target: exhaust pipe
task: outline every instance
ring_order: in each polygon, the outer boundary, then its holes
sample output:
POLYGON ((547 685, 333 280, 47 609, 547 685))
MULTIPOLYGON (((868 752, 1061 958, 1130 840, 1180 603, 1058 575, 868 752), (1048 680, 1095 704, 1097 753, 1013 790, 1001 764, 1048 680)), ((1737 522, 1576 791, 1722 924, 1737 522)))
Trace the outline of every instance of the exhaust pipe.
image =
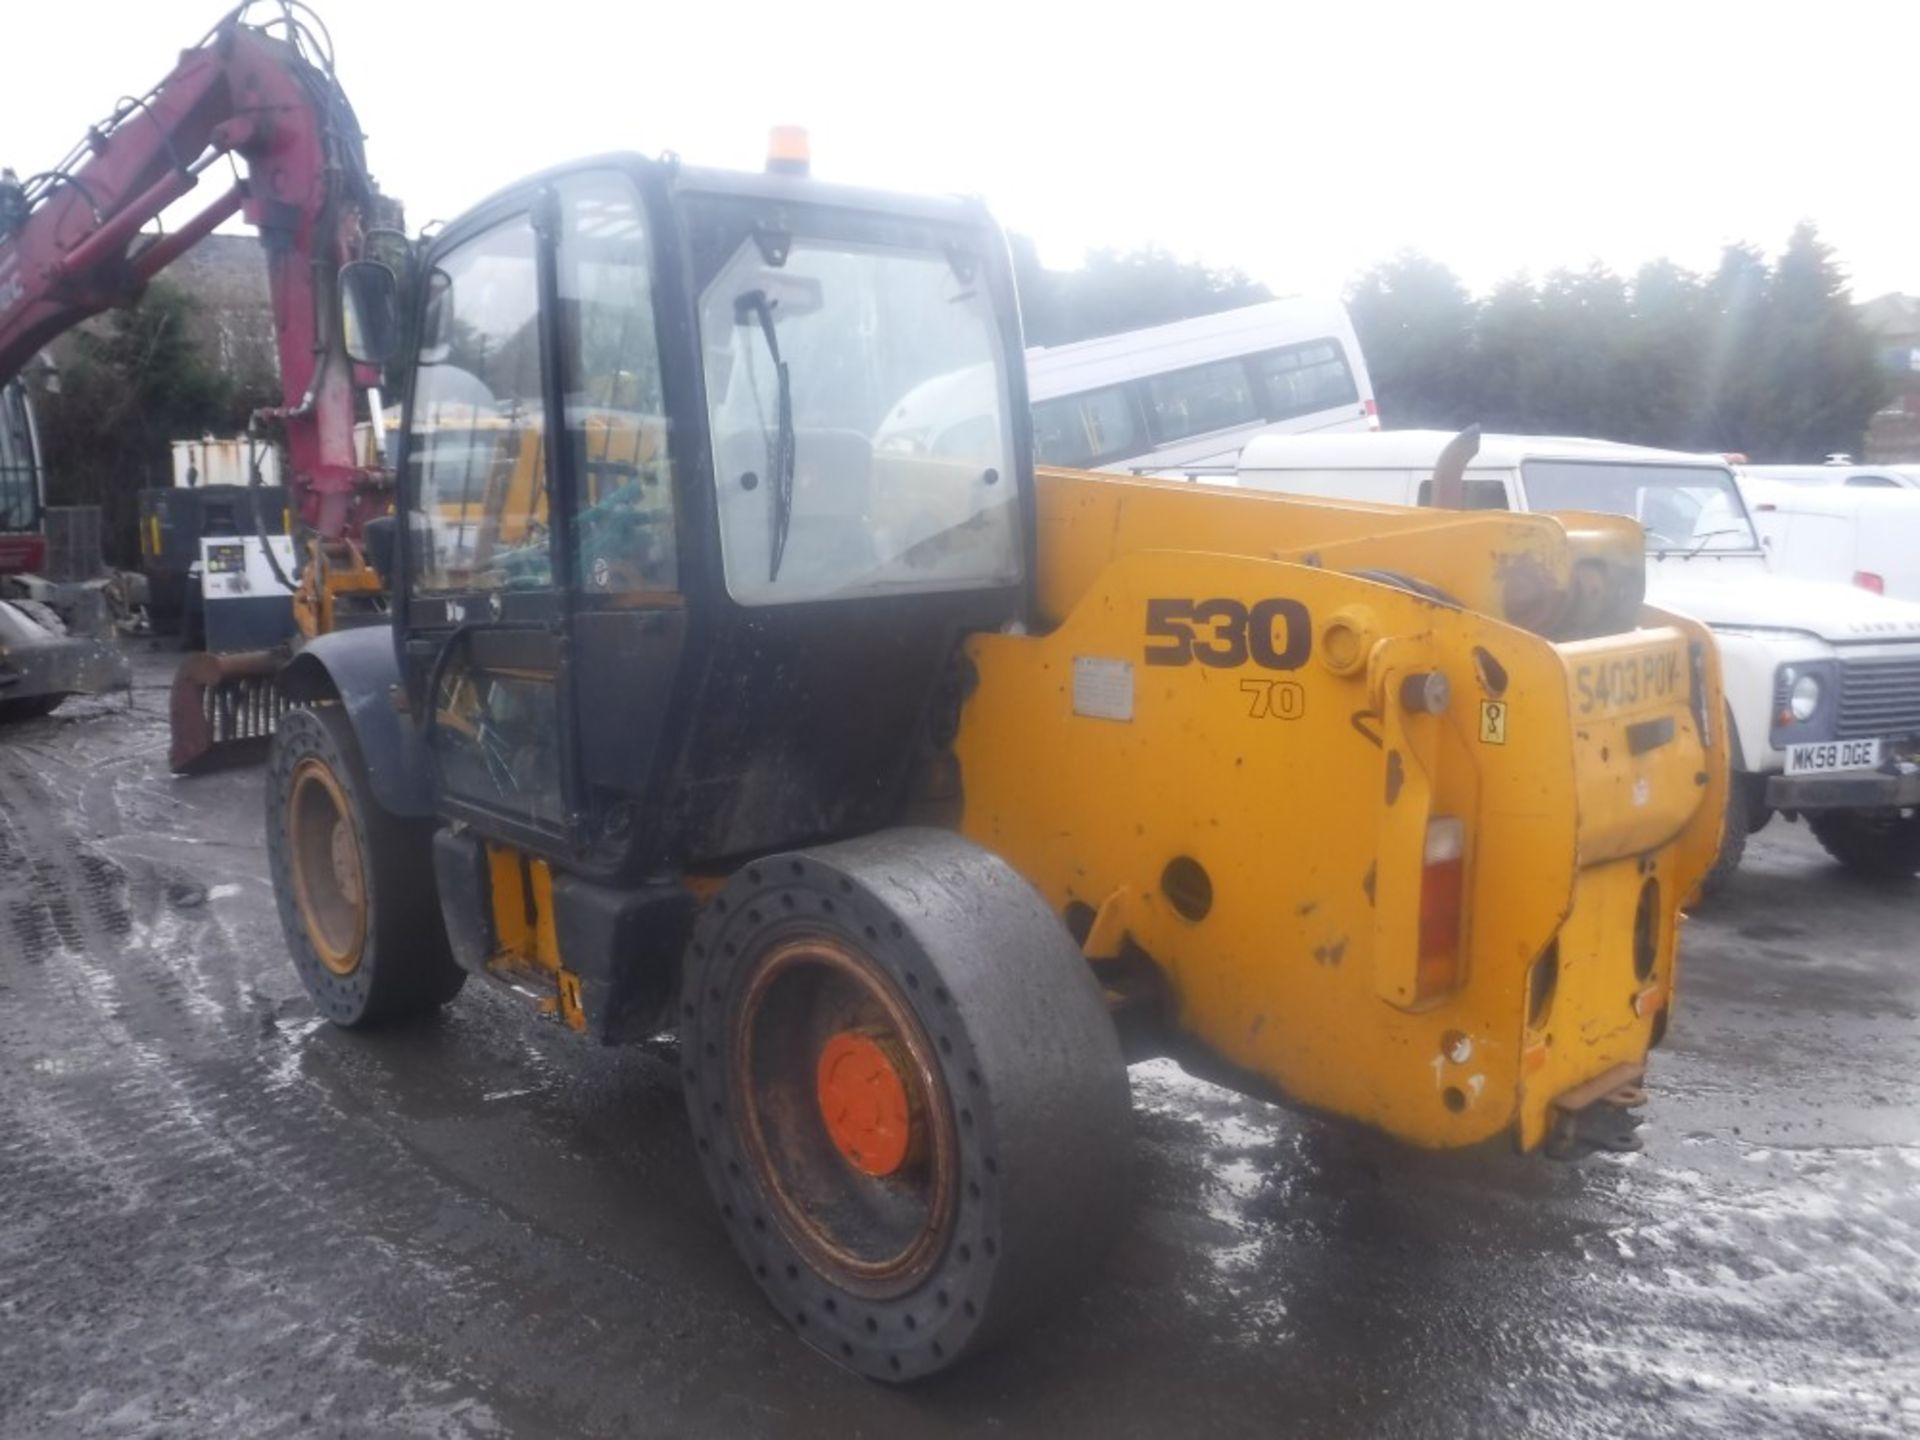
POLYGON ((1479 451, 1481 433, 1479 425, 1475 424, 1458 433, 1443 449, 1437 460, 1432 477, 1431 502, 1433 508, 1458 510, 1465 508, 1464 470, 1479 451))

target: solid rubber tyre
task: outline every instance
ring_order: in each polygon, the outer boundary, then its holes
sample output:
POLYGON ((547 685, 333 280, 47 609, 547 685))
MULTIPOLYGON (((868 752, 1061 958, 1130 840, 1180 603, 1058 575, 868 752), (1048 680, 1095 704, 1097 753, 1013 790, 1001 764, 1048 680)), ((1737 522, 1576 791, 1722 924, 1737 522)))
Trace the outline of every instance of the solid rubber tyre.
POLYGON ((350 723, 338 704, 292 709, 280 718, 272 739, 266 784, 266 839, 281 923, 296 970, 320 1015, 346 1028, 403 1021, 430 1013, 455 997, 466 976, 450 955, 431 860, 431 825, 390 816, 372 797, 350 723), (337 807, 335 847, 357 879, 352 898, 333 905, 322 922, 308 911, 319 908, 317 871, 330 868, 294 835, 304 816, 324 816, 327 803, 337 807))
POLYGON ((1749 836, 1757 827, 1752 824, 1751 785, 1756 779, 1736 772, 1728 777, 1726 815, 1718 853, 1701 886, 1702 898, 1713 897, 1722 892, 1740 866, 1749 836))
POLYGON ((808 1343, 852 1371, 888 1382, 926 1377, 1011 1334, 1065 1294, 1105 1252, 1125 1203, 1131 1144, 1127 1072, 1099 986, 1080 951, 1034 889, 1000 859, 948 831, 903 829, 750 863, 705 906, 685 960, 679 1024, 688 1110, 699 1158, 735 1245, 774 1306, 808 1343), (843 1020, 833 1010, 848 1001, 892 1009, 877 1027, 913 1090, 918 1161, 894 1175, 865 1175, 829 1149, 830 1128, 806 1078, 821 1035, 843 1020), (770 999, 784 984, 794 991, 786 1011, 770 999))
POLYGON ((1875 880, 1909 879, 1920 872, 1920 810, 1906 812, 1822 811, 1805 815, 1813 834, 1829 855, 1852 873, 1875 880))

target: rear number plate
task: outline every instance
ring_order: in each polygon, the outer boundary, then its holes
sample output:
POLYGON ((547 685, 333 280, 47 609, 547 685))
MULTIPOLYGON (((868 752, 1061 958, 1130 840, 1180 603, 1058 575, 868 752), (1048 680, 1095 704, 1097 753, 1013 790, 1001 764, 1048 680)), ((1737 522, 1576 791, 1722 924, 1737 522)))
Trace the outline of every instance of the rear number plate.
POLYGON ((1581 664, 1574 673, 1575 696, 1580 715, 1633 710, 1647 704, 1668 704, 1684 693, 1687 673, 1680 650, 1665 649, 1657 651, 1581 664))
POLYGON ((1868 740, 1790 745, 1787 750, 1785 774, 1791 775, 1872 768, 1880 763, 1882 741, 1868 740))

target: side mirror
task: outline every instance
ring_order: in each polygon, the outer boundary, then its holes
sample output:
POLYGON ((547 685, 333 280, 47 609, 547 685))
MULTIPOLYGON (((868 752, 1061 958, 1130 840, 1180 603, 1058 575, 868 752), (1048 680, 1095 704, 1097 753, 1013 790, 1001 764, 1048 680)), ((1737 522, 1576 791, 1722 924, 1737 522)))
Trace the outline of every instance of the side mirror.
POLYGON ((338 278, 345 350, 353 362, 370 365, 384 365, 396 349, 398 333, 398 284, 393 270, 379 261, 355 260, 342 267, 338 278))

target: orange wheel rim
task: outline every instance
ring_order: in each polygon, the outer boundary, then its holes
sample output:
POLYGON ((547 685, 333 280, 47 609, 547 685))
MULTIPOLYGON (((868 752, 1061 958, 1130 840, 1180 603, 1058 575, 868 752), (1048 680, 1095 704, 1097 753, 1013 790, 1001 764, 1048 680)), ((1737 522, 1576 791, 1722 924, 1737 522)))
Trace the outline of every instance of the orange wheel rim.
POLYGON ((732 1021, 732 1093, 741 1109, 741 1157, 757 1175, 781 1230, 810 1263, 853 1292, 878 1296, 904 1293, 928 1273, 950 1240, 958 1216, 959 1145, 952 1102, 931 1039, 903 995, 855 945, 830 933, 802 933, 770 946, 753 963, 732 1021))
POLYGON ((906 1084, 885 1045, 860 1031, 844 1030, 832 1035, 822 1049, 817 1074, 817 1098, 828 1133, 847 1162, 868 1175, 882 1177, 896 1173, 907 1159, 913 1132, 906 1084))
POLYGON ((349 803, 330 767, 311 757, 297 765, 290 786, 286 821, 295 894, 310 942, 325 968, 337 976, 351 975, 360 965, 368 931, 366 870, 349 803))

